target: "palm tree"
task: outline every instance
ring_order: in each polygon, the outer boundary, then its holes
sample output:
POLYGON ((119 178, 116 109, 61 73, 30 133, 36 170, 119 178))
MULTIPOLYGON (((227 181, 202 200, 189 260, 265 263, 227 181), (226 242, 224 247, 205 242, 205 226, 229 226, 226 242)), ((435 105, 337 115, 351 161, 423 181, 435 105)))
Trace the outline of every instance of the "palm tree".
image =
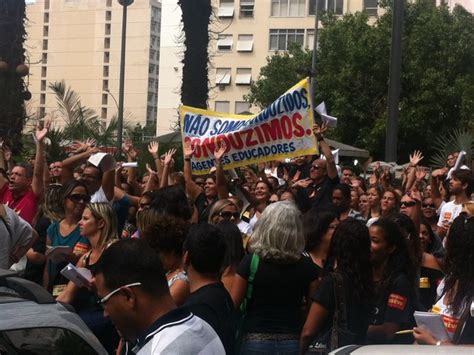
MULTIPOLYGON (((25 0, 2 0, 0 3, 0 137, 8 141, 11 145, 14 153, 18 153, 21 149, 21 136, 26 116, 24 104, 25 96, 27 90, 22 76, 17 73, 18 66, 25 62, 25 51, 23 45, 26 37, 25 24, 25 0)), ((28 73, 23 71, 22 75, 28 73)))
POLYGON ((185 38, 184 43, 186 47, 183 62, 183 75, 181 91, 181 102, 185 105, 206 109, 208 97, 208 67, 209 57, 208 53, 209 37, 209 26, 212 9, 211 0, 179 0, 178 3, 181 6, 183 27, 185 38))
POLYGON ((440 167, 445 166, 448 155, 454 152, 465 151, 467 154, 465 160, 465 164, 469 167, 474 151, 474 132, 463 129, 454 129, 446 134, 440 135, 434 140, 433 145, 434 154, 431 159, 431 163, 435 166, 440 167))

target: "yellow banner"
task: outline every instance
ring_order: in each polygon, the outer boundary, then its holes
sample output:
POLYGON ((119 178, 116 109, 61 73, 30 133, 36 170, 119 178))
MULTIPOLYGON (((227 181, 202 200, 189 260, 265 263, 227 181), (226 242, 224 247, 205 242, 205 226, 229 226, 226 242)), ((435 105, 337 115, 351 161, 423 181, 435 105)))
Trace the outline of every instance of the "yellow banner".
POLYGON ((180 107, 180 118, 183 143, 189 141, 195 149, 191 162, 193 174, 207 174, 214 165, 214 152, 216 148, 216 143, 224 141, 227 149, 223 159, 224 170, 256 163, 308 155, 318 154, 317 144, 312 129, 314 118, 310 103, 309 79, 306 78, 291 88, 265 109, 256 115, 236 115, 211 111, 185 106, 180 107))

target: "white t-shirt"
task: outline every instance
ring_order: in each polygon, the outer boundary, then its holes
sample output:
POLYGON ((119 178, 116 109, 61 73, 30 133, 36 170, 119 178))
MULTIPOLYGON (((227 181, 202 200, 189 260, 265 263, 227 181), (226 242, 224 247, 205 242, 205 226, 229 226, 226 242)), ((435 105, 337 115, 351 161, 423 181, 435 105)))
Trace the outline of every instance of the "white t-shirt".
POLYGON ((178 354, 191 354, 214 355, 220 355, 225 354, 225 350, 219 337, 210 325, 200 318, 190 313, 188 317, 177 322, 165 324, 146 337, 153 337, 143 348, 138 351, 137 355, 178 354))
POLYGON ((437 225, 441 227, 445 227, 453 222, 455 218, 459 216, 459 215, 462 211, 463 207, 463 204, 457 204, 453 201, 452 201, 445 203, 442 207, 439 215, 439 219, 437 225))
POLYGON ((102 185, 91 197, 91 203, 110 203, 113 202, 108 200, 102 187, 102 185))

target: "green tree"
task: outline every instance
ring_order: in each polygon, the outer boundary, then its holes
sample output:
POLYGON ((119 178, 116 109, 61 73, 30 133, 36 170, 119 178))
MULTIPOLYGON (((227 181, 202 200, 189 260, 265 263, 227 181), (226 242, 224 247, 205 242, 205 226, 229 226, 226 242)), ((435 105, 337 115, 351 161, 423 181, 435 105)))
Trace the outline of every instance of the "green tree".
MULTIPOLYGON (((451 13, 446 6, 436 7, 432 0, 420 0, 406 4, 404 24, 399 127, 399 158, 403 161, 414 148, 422 149, 427 157, 434 153, 433 141, 435 137, 444 137, 452 128, 462 128, 473 131, 474 123, 474 26, 474 16, 458 5, 451 13)), ((323 15, 317 58, 316 78, 317 82, 316 103, 325 101, 330 113, 339 118, 338 127, 333 133, 334 137, 345 143, 369 149, 376 158, 383 158, 385 136, 392 14, 390 2, 385 1, 386 13, 379 18, 374 25, 369 25, 367 15, 363 13, 349 14, 339 18, 329 15, 323 15)), ((289 53, 281 54, 268 58, 267 66, 262 68, 259 80, 252 84, 247 100, 251 103, 262 107, 266 106, 297 81, 305 70, 309 71, 311 53, 299 48, 292 48, 289 53)))

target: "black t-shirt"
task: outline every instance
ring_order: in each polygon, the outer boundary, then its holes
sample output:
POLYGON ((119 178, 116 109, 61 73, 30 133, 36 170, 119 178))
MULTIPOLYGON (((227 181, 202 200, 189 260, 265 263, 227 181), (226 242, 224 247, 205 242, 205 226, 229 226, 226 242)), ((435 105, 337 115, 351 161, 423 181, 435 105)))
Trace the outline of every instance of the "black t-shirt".
POLYGON ((218 282, 203 286, 189 295, 185 305, 192 313, 209 323, 216 332, 224 345, 227 354, 233 353, 233 343, 236 326, 236 313, 232 299, 222 283, 218 282))
MULTIPOLYGON (((43 216, 44 217, 39 218, 35 226, 35 229, 38 234, 38 238, 32 246, 33 250, 38 253, 44 254, 46 250, 46 242, 47 230, 51 222, 48 218, 43 216)), ((41 285, 42 284, 43 276, 44 264, 39 265, 32 263, 28 260, 26 265, 25 274, 25 278, 41 285)))
MULTIPOLYGON (((306 256, 291 264, 278 264, 260 258, 253 285, 253 293, 247 309, 247 313, 242 333, 277 333, 296 334, 300 333, 303 322, 301 308, 303 298, 307 293, 309 284, 320 276, 318 269, 306 256)), ((242 260, 236 272, 247 281, 250 273, 250 265, 253 254, 248 254, 242 260)))
MULTIPOLYGON (((400 330, 411 329, 416 325, 413 316, 415 308, 416 298, 410 284, 409 280, 405 274, 396 275, 385 290, 381 290, 380 286, 375 288, 377 292, 376 299, 376 305, 373 317, 370 324, 379 325, 389 322, 399 324, 400 330)), ((409 335, 407 336, 397 336, 390 342, 403 344, 408 343, 413 343, 413 337, 409 335)))
POLYGON ((420 270, 419 291, 419 297, 420 305, 423 311, 429 311, 435 303, 437 298, 437 288, 444 276, 443 272, 439 270, 434 269, 421 266, 420 270))
POLYGON ((332 208, 332 195, 334 187, 340 182, 338 175, 333 179, 326 177, 321 183, 317 184, 310 185, 308 193, 311 194, 315 190, 315 197, 312 198, 312 207, 316 209, 321 209, 332 208))
MULTIPOLYGON (((349 330, 356 335, 356 344, 364 344, 366 341, 366 337, 370 316, 372 309, 368 300, 364 303, 359 301, 355 301, 352 295, 353 286, 350 281, 344 278, 344 285, 346 305, 346 309, 347 325, 349 330)), ((328 311, 328 315, 320 332, 321 336, 325 334, 331 329, 336 305, 334 286, 335 280, 329 275, 322 279, 321 283, 312 298, 313 302, 318 303, 328 311)))
POLYGON ((208 221, 210 210, 214 202, 217 201, 217 196, 212 203, 209 203, 209 202, 204 193, 205 192, 201 192, 198 196, 195 201, 195 206, 198 212, 198 217, 199 223, 207 223, 208 221))

